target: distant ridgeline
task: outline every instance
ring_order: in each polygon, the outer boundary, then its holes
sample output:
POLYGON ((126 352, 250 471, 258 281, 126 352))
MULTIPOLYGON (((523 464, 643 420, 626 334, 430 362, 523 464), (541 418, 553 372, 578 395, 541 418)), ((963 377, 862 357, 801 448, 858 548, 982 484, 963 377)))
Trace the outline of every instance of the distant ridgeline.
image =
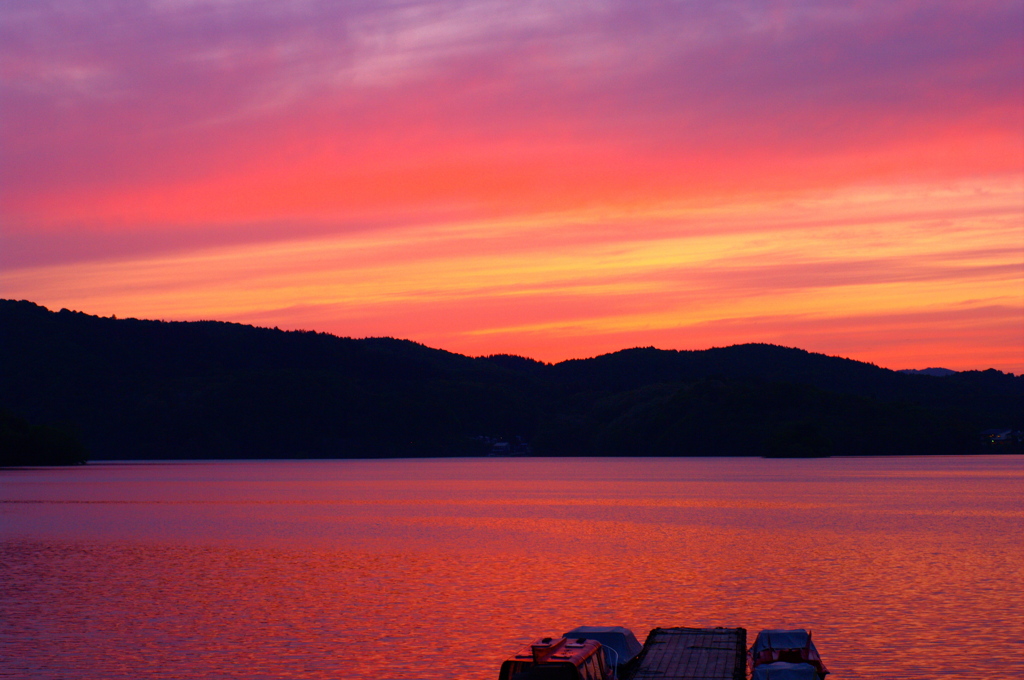
POLYGON ((74 451, 76 430, 92 459, 205 458, 410 457, 486 454, 481 442, 525 441, 534 455, 654 456, 955 454, 982 451, 978 433, 989 428, 1024 429, 1024 379, 993 370, 961 372, 943 377, 895 372, 864 363, 760 343, 699 351, 670 351, 642 348, 551 365, 513 356, 471 358, 392 338, 353 339, 306 331, 282 331, 221 322, 168 322, 104 318, 63 310, 56 314, 30 302, 0 301, 0 402, 6 430, 29 432, 74 451))

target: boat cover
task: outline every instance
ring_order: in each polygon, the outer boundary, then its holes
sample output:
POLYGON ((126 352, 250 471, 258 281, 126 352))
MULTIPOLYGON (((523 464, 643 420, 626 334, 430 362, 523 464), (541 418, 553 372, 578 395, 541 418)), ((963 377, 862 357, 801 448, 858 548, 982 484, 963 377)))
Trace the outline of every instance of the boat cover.
POLYGON ((811 638, 811 633, 803 629, 786 630, 782 629, 769 629, 760 631, 750 651, 750 664, 753 669, 762 664, 767 664, 780 661, 791 663, 807 663, 813 665, 817 669, 819 677, 824 677, 829 672, 822 662, 820 657, 811 638))
POLYGON ((785 650, 790 649, 804 649, 812 646, 810 633, 803 629, 788 630, 776 629, 763 630, 758 634, 753 646, 755 656, 765 649, 785 650))
POLYGON ((818 680, 819 676, 816 668, 810 664, 802 663, 775 662, 775 663, 757 665, 753 671, 751 680, 818 680))
POLYGON ((613 654, 605 653, 606 662, 611 666, 616 663, 620 665, 624 665, 635 657, 642 651, 643 647, 629 628, 618 626, 580 626, 564 634, 567 639, 584 638, 598 641, 603 647, 613 649, 617 655, 617 662, 613 654))

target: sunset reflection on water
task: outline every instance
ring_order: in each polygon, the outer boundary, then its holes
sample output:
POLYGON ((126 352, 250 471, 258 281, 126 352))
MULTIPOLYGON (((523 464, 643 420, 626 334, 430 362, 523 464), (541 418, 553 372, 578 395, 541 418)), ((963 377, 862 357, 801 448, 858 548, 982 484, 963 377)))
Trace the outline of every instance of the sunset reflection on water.
POLYGON ((530 639, 584 625, 628 625, 642 639, 653 626, 808 627, 835 679, 1013 676, 1024 671, 1020 650, 1024 598, 1021 593, 1024 457, 790 460, 736 459, 509 459, 251 462, 95 465, 72 469, 0 471, 0 640, 0 678, 215 678, 494 679, 502 659, 530 639))

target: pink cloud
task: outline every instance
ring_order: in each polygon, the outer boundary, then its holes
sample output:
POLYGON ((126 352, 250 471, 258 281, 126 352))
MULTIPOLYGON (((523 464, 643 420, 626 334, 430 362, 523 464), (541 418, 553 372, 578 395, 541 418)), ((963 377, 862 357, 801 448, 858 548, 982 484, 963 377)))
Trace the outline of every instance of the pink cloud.
POLYGON ((817 3, 699 5, 655 4, 638 11, 633 3, 568 14, 545 2, 506 18, 495 4, 426 2, 407 11, 388 11, 372 5, 281 4, 119 4, 107 13, 91 4, 13 3, 0 26, 8 55, 4 60, 4 199, 14 223, 38 224, 50 214, 65 230, 126 219, 131 229, 145 229, 162 215, 193 225, 230 216, 280 218, 358 210, 388 212, 397 205, 469 204, 495 211, 513 210, 516 200, 539 207, 763 186, 795 188, 895 174, 934 175, 1019 170, 1019 89, 1024 78, 1017 4, 859 3, 841 12, 817 3), (276 200, 253 200, 279 186, 276 200))

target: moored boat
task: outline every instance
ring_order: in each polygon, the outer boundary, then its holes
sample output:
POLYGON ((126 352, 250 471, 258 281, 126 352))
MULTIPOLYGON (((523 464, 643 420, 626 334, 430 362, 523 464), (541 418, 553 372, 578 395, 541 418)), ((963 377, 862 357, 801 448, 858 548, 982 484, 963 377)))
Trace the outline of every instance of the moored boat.
POLYGON ((758 634, 748 653, 748 660, 750 667, 752 680, 823 680, 829 672, 824 665, 811 637, 811 632, 804 629, 765 629, 758 634))
POLYGON ((583 638, 597 641, 601 644, 605 655, 606 664, 616 678, 621 676, 624 670, 629 668, 643 649, 643 647, 630 629, 620 626, 581 626, 565 633, 563 637, 571 639, 583 638))
POLYGON ((517 653, 502 663, 499 674, 499 680, 612 680, 613 672, 606 663, 601 643, 587 638, 545 637, 525 646, 517 653))

